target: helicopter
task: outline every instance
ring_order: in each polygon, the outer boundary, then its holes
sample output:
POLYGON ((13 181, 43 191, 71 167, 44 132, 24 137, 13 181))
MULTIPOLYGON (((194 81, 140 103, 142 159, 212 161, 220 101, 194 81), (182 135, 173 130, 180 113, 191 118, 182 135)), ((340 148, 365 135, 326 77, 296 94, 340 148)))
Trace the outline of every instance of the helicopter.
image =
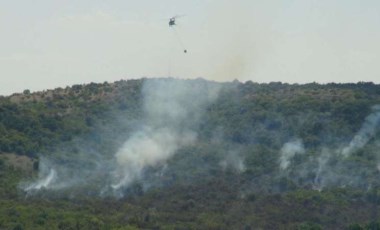
POLYGON ((169 19, 169 27, 171 27, 177 24, 175 22, 176 17, 173 17, 169 19))
POLYGON ((172 27, 174 31, 176 34, 177 38, 179 42, 182 47, 183 48, 184 48, 183 52, 186 53, 187 53, 187 49, 185 49, 181 39, 177 33, 174 27, 174 26, 178 25, 176 23, 176 19, 180 17, 182 17, 185 15, 176 15, 178 16, 174 16, 170 18, 169 19, 169 27, 172 27))
POLYGON ((182 17, 186 15, 177 15, 175 16, 174 16, 170 18, 169 19, 169 24, 168 22, 169 26, 170 27, 177 25, 176 23, 176 19, 182 17))

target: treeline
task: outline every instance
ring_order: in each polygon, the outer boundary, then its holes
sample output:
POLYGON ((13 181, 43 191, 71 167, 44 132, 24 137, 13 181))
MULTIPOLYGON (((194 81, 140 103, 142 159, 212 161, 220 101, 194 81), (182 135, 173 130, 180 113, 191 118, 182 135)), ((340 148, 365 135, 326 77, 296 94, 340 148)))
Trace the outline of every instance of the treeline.
POLYGON ((99 84, 92 83, 87 85, 75 85, 64 89, 60 88, 31 94, 29 90, 25 90, 23 94, 15 94, 11 96, 0 98, 0 152, 15 153, 32 157, 36 157, 38 153, 47 153, 63 143, 71 141, 75 137, 82 136, 90 133, 94 130, 96 125, 102 122, 109 122, 112 118, 113 111, 119 112, 127 109, 133 113, 137 113, 139 109, 140 97, 140 91, 142 80, 127 81, 116 82, 111 84, 107 83, 99 84))
MULTIPOLYGON (((210 106, 203 122, 200 134, 203 138, 210 138, 210 132, 217 127, 222 127, 226 138, 235 142, 244 144, 254 142, 270 145, 281 145, 289 136, 296 136, 302 138, 307 146, 332 145, 341 141, 347 141, 360 127, 364 119, 371 111, 372 106, 380 103, 380 86, 372 83, 344 84, 330 84, 322 85, 314 83, 304 85, 292 84, 285 84, 278 82, 263 84, 249 82, 243 83, 238 82, 222 83, 223 89, 217 102, 210 106)), ((37 153, 50 151, 60 143, 70 141, 75 137, 89 134, 101 123, 112 123, 117 113, 130 117, 138 117, 141 112, 141 89, 144 79, 99 84, 77 85, 63 89, 59 88, 42 92, 31 93, 27 90, 20 94, 0 98, 0 151, 21 154, 35 157, 37 153)))

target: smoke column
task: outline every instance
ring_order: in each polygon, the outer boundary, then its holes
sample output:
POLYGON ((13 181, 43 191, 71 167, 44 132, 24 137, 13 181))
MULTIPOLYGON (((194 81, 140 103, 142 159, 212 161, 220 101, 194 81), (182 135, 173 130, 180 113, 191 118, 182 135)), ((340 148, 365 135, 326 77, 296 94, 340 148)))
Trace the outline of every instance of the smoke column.
POLYGON ((327 165, 331 157, 331 153, 332 154, 328 149, 323 149, 321 154, 317 157, 317 161, 318 165, 316 172, 316 175, 313 182, 313 189, 320 191, 322 190, 325 185, 326 181, 326 178, 328 178, 332 176, 326 175, 326 171, 328 172, 332 172, 333 170, 328 168, 328 166, 327 165))
MULTIPOLYGON (((200 80, 146 79, 142 87, 142 117, 137 121, 133 121, 135 130, 128 133, 120 133, 118 138, 114 133, 110 136, 119 140, 127 137, 113 156, 104 156, 81 141, 78 142, 79 153, 74 154, 63 149, 49 157, 41 158, 38 178, 35 182, 21 183, 20 187, 26 192, 32 194, 41 190, 65 190, 77 187, 82 191, 96 195, 115 195, 119 197, 124 195, 123 191, 136 180, 143 179, 144 173, 147 169, 164 166, 167 160, 171 157, 181 148, 194 143, 197 138, 198 127, 208 105, 217 99, 221 84, 200 80)), ((100 133, 101 138, 110 138, 108 133, 100 133)))
POLYGON ((44 160, 42 160, 40 164, 39 179, 40 177, 40 179, 33 183, 26 185, 25 190, 26 191, 38 190, 43 189, 41 188, 47 189, 51 188, 52 185, 57 176, 57 172, 54 169, 50 168, 46 165, 44 160))
POLYGON ((365 121, 358 133, 356 134, 347 147, 343 148, 342 152, 340 153, 344 156, 347 157, 352 154, 352 153, 365 146, 371 138, 375 135, 377 126, 379 125, 380 121, 380 105, 372 106, 372 111, 374 112, 367 117, 366 117, 365 121))
POLYGON ((295 140, 284 144, 285 145, 281 148, 280 155, 280 160, 279 158, 280 168, 282 170, 286 170, 290 165, 292 158, 297 154, 303 154, 305 151, 302 141, 298 139, 295 140))
POLYGON ((246 167, 244 163, 244 158, 241 156, 240 155, 238 151, 236 151, 230 150, 224 158, 224 159, 219 162, 219 164, 222 168, 224 170, 231 169, 238 173, 243 173, 246 169, 246 167))
POLYGON ((115 155, 117 164, 117 168, 113 173, 113 183, 111 187, 116 191, 126 187, 132 182, 141 177, 146 167, 154 167, 164 163, 167 160, 181 147, 194 143, 197 135, 197 127, 204 112, 208 104, 217 99, 218 87, 202 80, 190 81, 156 80, 151 79, 145 82, 142 90, 144 101, 143 107, 145 115, 142 128, 134 133, 124 144, 115 155))

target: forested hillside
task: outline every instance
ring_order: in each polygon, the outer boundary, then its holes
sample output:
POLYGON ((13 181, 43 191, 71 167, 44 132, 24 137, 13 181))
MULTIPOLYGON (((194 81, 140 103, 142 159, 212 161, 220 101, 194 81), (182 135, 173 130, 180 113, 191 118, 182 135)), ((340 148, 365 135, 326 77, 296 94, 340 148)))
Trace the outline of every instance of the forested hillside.
POLYGON ((363 82, 355 84, 286 84, 275 82, 267 84, 232 82, 220 83, 203 80, 181 80, 168 78, 132 80, 98 84, 94 83, 31 93, 28 89, 22 93, 0 98, 0 229, 303 229, 380 229, 379 207, 380 203, 380 85, 363 82))

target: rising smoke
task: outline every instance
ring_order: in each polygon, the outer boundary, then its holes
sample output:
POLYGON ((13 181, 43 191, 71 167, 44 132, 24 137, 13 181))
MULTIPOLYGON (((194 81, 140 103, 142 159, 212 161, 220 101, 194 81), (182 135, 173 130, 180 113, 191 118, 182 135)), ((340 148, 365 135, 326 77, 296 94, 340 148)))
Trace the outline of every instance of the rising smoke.
POLYGON ((40 160, 40 168, 39 179, 32 183, 26 183, 21 186, 27 192, 35 192, 41 189, 50 190, 61 188, 69 188, 75 186, 91 186, 95 184, 99 194, 105 195, 110 194, 122 196, 124 190, 128 188, 132 183, 143 178, 144 173, 147 168, 158 167, 164 167, 167 160, 175 154, 178 149, 196 142, 198 127, 208 105, 217 99, 220 88, 220 84, 207 82, 203 80, 194 80, 152 79, 145 80, 142 89, 143 105, 143 116, 139 122, 139 126, 131 133, 111 159, 94 152, 85 154, 81 156, 75 156, 75 162, 61 159, 48 159, 44 158, 40 160))
POLYGON ((285 143, 280 152, 280 160, 279 158, 280 168, 281 170, 285 170, 290 166, 291 162, 291 161, 297 154, 301 154, 305 153, 305 150, 302 142, 300 139, 296 139, 296 140, 289 142, 285 143))
POLYGON ((349 145, 342 149, 341 154, 346 157, 347 157, 353 153, 366 145, 376 133, 378 127, 380 123, 380 105, 377 105, 372 107, 372 112, 373 113, 366 117, 365 121, 362 126, 358 133, 357 133, 349 144, 349 145))
POLYGON ((243 173, 246 169, 246 167, 244 161, 244 157, 241 156, 237 150, 232 150, 227 153, 227 154, 219 163, 219 164, 225 172, 227 170, 232 170, 238 173, 243 173))
POLYGON ((46 189, 50 189, 54 188, 52 186, 57 177, 57 173, 54 169, 49 167, 48 165, 48 161, 44 160, 46 159, 41 159, 40 162, 41 162, 39 166, 39 178, 41 178, 41 179, 33 183, 25 185, 25 191, 28 191, 39 190, 43 188, 46 189))
POLYGON ((181 147, 194 143, 197 136, 197 130, 201 117, 208 105, 216 99, 218 94, 218 88, 214 85, 210 85, 204 81, 173 81, 152 80, 145 82, 142 90, 144 97, 144 127, 129 138, 116 154, 117 168, 114 174, 114 182, 112 188, 117 190, 127 186, 142 175, 144 168, 148 166, 155 166, 164 162, 174 154, 181 147))
MULTIPOLYGON (((355 153, 365 148, 368 143, 376 134, 380 119, 380 106, 377 105, 372 107, 372 113, 366 117, 364 122, 361 128, 346 147, 332 149, 322 146, 318 151, 312 151, 303 147, 301 140, 286 143, 281 149, 279 159, 279 168, 282 170, 290 170, 288 177, 296 182, 300 186, 306 186, 310 185, 313 189, 320 190, 330 187, 343 187, 350 186, 364 188, 370 187, 376 181, 368 181, 369 175, 375 175, 379 165, 372 161, 368 162, 361 160, 360 161, 352 157, 355 153), (308 156, 296 165, 291 165, 292 159, 298 154, 303 154, 308 156)), ((371 152, 364 153, 368 159, 371 159, 371 155, 374 150, 369 151, 371 152)))
MULTIPOLYGON (((120 134, 116 139, 123 140, 109 156, 104 156, 94 151, 89 151, 88 147, 81 150, 82 154, 72 156, 72 159, 62 157, 61 159, 47 157, 40 159, 40 165, 39 178, 35 182, 22 184, 22 188, 29 193, 34 193, 41 190, 57 190, 81 187, 91 187, 94 195, 115 196, 120 197, 126 194, 127 190, 137 182, 144 185, 157 183, 160 178, 168 179, 165 175, 180 175, 176 171, 185 169, 195 171, 200 175, 207 175, 212 170, 220 170, 228 173, 232 172, 255 177, 247 179, 252 182, 253 187, 260 183, 260 188, 274 186, 275 178, 286 178, 292 181, 296 186, 305 186, 318 190, 333 187, 340 187, 351 186, 363 188, 367 188, 378 182, 365 179, 378 174, 380 157, 376 148, 367 152, 363 151, 376 135, 380 120, 380 105, 372 107, 372 113, 366 117, 361 128, 347 145, 339 148, 324 146, 309 148, 298 138, 283 144, 273 159, 273 171, 266 171, 266 167, 271 167, 270 151, 264 156, 260 153, 255 157, 250 156, 250 147, 243 144, 235 144, 224 136, 222 126, 209 131, 215 131, 211 138, 211 144, 204 147, 198 139, 199 131, 206 112, 210 105, 218 99, 221 84, 198 80, 149 79, 145 80, 141 90, 142 98, 142 112, 138 122, 134 121, 127 133, 120 134), (171 168, 171 164, 179 159, 180 163, 171 168), (188 152, 195 152, 200 155, 189 156, 188 152), (263 160, 258 165, 253 160, 258 161, 261 156, 263 160), (199 169, 193 169, 193 165, 205 168, 199 169), (357 154, 365 154, 358 159, 357 154), (151 171, 158 177, 152 176, 151 171), (209 161, 203 161, 202 157, 209 161)), ((185 178, 196 178, 196 174, 183 176, 185 178)), ((380 145, 376 141, 375 148, 380 145)))

